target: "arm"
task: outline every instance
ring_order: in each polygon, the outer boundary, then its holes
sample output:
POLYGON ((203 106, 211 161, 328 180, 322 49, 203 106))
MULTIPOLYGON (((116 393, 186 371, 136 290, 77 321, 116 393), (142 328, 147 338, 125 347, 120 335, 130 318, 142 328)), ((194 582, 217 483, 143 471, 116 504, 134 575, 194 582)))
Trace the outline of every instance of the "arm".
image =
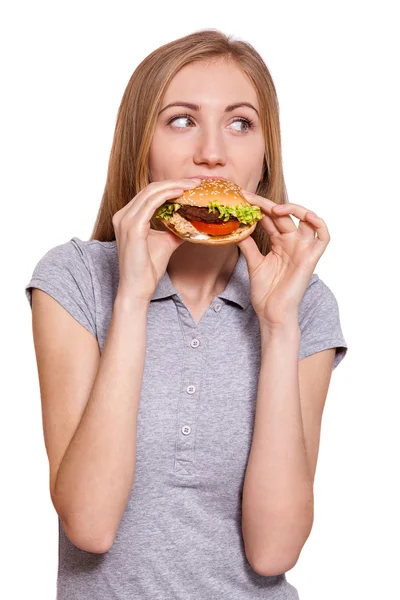
POLYGON ((146 317, 148 305, 117 296, 107 337, 96 377, 83 415, 60 464, 52 496, 57 512, 62 515, 68 537, 80 548, 93 552, 106 552, 111 546, 115 537, 133 485, 136 455, 136 430, 145 356, 147 322, 146 317))
POLYGON ((293 567, 312 528, 313 518, 313 484, 318 451, 318 444, 322 412, 332 370, 335 349, 330 349, 298 361, 300 334, 298 323, 293 321, 284 326, 273 329, 262 328, 262 356, 252 445, 245 476, 242 503, 242 529, 247 557, 255 570, 264 575, 274 575, 282 573, 293 567))

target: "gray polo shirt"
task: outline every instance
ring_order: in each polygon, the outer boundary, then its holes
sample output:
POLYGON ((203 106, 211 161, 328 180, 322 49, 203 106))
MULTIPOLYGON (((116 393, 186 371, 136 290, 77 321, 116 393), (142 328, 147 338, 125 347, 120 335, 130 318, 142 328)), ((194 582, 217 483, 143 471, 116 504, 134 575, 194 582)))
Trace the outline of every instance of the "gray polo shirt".
MULTIPOLYGON (((227 288, 215 298, 197 325, 165 272, 150 302, 147 315, 147 345, 137 427, 137 448, 134 484, 114 543, 109 552, 102 554, 88 553, 76 547, 67 537, 59 520, 59 557, 56 600, 297 600, 299 595, 283 574, 271 577, 261 576, 254 571, 246 558, 241 530, 241 499, 245 472, 252 439, 261 354, 259 321, 251 305, 247 262, 241 251, 227 288)), ((119 268, 116 242, 83 241, 76 237, 51 249, 39 261, 25 290, 31 304, 31 287, 42 289, 55 299, 98 340, 100 351, 104 348, 118 286, 119 268)), ((337 301, 329 288, 313 273, 298 312, 301 335, 299 359, 328 348, 337 348, 334 369, 346 355, 347 347, 341 328, 337 301)))

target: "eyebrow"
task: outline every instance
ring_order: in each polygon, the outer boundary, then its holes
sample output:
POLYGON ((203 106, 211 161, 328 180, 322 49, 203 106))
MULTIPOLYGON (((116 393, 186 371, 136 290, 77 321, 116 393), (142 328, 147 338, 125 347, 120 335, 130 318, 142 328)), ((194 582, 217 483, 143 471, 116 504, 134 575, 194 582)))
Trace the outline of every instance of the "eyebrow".
MULTIPOLYGON (((181 106, 186 107, 194 111, 200 111, 201 107, 195 104, 186 102, 174 102, 169 104, 162 109, 159 113, 159 115, 168 108, 175 106, 181 106)), ((231 112, 239 107, 246 106, 252 109, 256 112, 259 118, 259 114, 255 107, 249 102, 239 102, 226 106, 224 113, 231 112)))

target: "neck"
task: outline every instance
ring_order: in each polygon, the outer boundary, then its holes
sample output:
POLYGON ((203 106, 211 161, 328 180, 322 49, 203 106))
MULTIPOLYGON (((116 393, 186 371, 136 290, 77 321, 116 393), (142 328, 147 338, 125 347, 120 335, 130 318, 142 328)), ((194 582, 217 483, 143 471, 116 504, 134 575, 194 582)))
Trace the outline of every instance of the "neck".
POLYGON ((225 290, 239 257, 239 247, 235 244, 219 246, 208 246, 186 242, 180 246, 171 256, 167 269, 168 274, 174 287, 180 294, 193 302, 207 302, 225 290))

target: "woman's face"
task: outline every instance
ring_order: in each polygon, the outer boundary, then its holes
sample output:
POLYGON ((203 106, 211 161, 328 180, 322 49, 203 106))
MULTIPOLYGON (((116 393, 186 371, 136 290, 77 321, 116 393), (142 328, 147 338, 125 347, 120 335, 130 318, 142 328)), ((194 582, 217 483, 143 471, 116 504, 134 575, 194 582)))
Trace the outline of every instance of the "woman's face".
POLYGON ((165 93, 157 120, 149 157, 150 181, 158 181, 207 175, 212 176, 220 176, 237 184, 248 191, 255 192, 262 177, 265 146, 259 115, 259 106, 255 89, 244 73, 234 64, 222 60, 214 64, 196 63, 183 67, 171 81, 165 93), (240 106, 226 110, 230 104, 249 103, 255 108, 240 106), (178 103, 190 103, 199 107, 177 106, 165 107, 178 103))

